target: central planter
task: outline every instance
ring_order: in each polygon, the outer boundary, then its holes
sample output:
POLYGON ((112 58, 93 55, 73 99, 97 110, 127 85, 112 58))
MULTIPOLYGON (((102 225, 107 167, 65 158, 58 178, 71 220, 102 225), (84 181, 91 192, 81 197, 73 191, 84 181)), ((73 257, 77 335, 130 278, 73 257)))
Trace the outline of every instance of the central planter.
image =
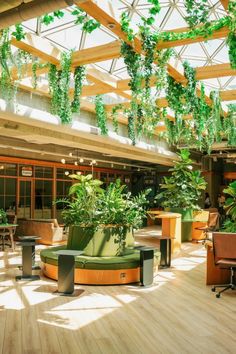
POLYGON ((110 257, 122 255, 126 253, 127 249, 134 246, 134 238, 132 230, 132 227, 122 226, 103 226, 95 228, 89 227, 83 227, 75 225, 71 225, 69 229, 69 234, 67 246, 67 249, 79 250, 83 250, 83 255, 88 256, 110 257))
POLYGON ((193 213, 193 209, 172 208, 171 209, 170 207, 170 211, 173 212, 179 213, 182 215, 181 224, 182 231, 181 232, 181 241, 184 242, 188 242, 192 240, 192 231, 193 213))

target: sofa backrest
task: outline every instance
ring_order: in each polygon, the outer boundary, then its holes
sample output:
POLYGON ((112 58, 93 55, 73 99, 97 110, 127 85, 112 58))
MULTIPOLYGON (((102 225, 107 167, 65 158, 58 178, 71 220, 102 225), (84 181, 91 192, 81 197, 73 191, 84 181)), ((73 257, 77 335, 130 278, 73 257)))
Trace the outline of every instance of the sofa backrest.
POLYGON ((25 219, 27 220, 37 222, 49 223, 53 223, 54 228, 55 227, 59 227, 59 225, 57 219, 53 219, 54 218, 50 219, 25 219))

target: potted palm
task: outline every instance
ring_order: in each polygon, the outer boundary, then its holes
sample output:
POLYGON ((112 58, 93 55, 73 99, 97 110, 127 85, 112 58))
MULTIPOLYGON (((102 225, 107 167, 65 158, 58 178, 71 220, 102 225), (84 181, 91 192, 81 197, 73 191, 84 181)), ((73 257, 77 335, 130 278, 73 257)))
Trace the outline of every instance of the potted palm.
POLYGON ((159 186, 162 190, 156 197, 164 208, 168 208, 169 211, 177 212, 182 215, 182 241, 186 241, 191 240, 191 223, 185 223, 193 220, 193 210, 200 210, 198 203, 199 199, 201 196, 202 192, 206 187, 206 183, 199 170, 193 170, 192 165, 192 161, 190 158, 190 153, 187 149, 183 149, 179 154, 178 152, 179 159, 173 168, 169 169, 171 176, 164 177, 164 183, 159 186))
POLYGON ((125 185, 121 184, 120 180, 110 184, 106 189, 101 189, 102 181, 93 178, 92 175, 71 175, 70 177, 77 182, 71 186, 69 193, 69 199, 59 200, 66 204, 62 214, 65 224, 69 226, 68 249, 79 249, 84 251, 84 255, 93 256, 114 256, 124 254, 128 249, 134 245, 134 241, 132 229, 140 227, 143 219, 146 215, 145 206, 147 202, 146 197, 149 191, 142 192, 136 197, 132 197, 130 193, 125 193, 125 185))
POLYGON ((230 183, 228 187, 222 191, 226 194, 230 196, 226 199, 224 207, 226 211, 226 214, 227 218, 223 225, 222 231, 226 232, 235 233, 236 233, 236 181, 230 183))

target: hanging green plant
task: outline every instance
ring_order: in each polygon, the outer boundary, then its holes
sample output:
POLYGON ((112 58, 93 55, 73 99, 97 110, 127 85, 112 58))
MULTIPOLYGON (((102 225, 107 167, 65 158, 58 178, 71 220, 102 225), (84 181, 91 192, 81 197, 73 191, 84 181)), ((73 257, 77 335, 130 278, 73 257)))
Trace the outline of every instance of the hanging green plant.
POLYGON ((25 39, 25 36, 26 34, 24 30, 22 25, 20 24, 16 24, 15 27, 15 31, 12 32, 12 36, 16 38, 16 40, 21 41, 19 40, 25 39))
POLYGON ((227 44, 229 48, 229 56, 231 67, 234 69, 236 69, 236 2, 234 1, 230 1, 229 4, 228 8, 230 19, 231 19, 229 27, 230 31, 227 38, 227 44))
POLYGON ((62 124, 67 124, 71 122, 71 104, 69 94, 70 84, 71 64, 71 60, 72 52, 63 52, 61 58, 61 63, 60 61, 61 68, 61 72, 59 84, 60 86, 60 101, 59 116, 61 120, 62 124))
POLYGON ((46 14, 41 18, 41 22, 45 25, 48 25, 54 22, 55 18, 56 18, 60 19, 64 17, 64 12, 61 10, 57 10, 59 11, 55 11, 52 13, 46 14))
POLYGON ((224 118, 223 123, 223 127, 225 136, 227 139, 228 146, 236 146, 236 104, 229 104, 228 107, 228 113, 227 117, 224 118))
POLYGON ((210 97, 212 100, 211 120, 211 121, 213 129, 214 137, 216 141, 217 142, 221 142, 222 138, 221 134, 222 132, 222 119, 221 121, 222 111, 221 100, 219 95, 219 91, 213 91, 210 93, 210 97))
POLYGON ((133 146, 134 145, 136 144, 135 127, 135 118, 133 113, 132 115, 132 110, 129 111, 128 120, 128 136, 131 140, 133 146))
POLYGON ((130 21, 129 14, 127 12, 123 12, 121 15, 121 20, 120 22, 122 31, 127 34, 127 38, 130 42, 131 41, 134 39, 134 32, 130 25, 131 19, 130 21))
POLYGON ((108 134, 107 121, 107 117, 104 104, 103 101, 103 99, 101 95, 96 95, 95 100, 95 109, 97 121, 97 125, 100 129, 101 131, 101 135, 106 135, 108 134))
POLYGON ((119 126, 118 121, 118 112, 123 109, 122 103, 117 105, 112 108, 112 120, 113 128, 115 133, 118 134, 119 131, 118 130, 119 126))
POLYGON ((49 86, 49 91, 52 97, 51 100, 51 108, 52 114, 58 115, 60 117, 62 124, 69 124, 71 121, 71 104, 69 95, 70 85, 71 64, 71 60, 72 52, 63 52, 61 56, 60 67, 62 68, 59 70, 57 70, 56 66, 50 63, 48 76, 49 86))
POLYGON ((194 27, 200 24, 204 24, 208 22, 209 14, 209 8, 208 1, 206 0, 197 0, 199 1, 193 0, 185 0, 184 3, 186 11, 188 16, 185 17, 185 19, 189 25, 190 27, 194 27))
POLYGON ((0 92, 3 97, 9 102, 15 98, 16 91, 14 85, 14 84, 11 79, 11 76, 10 71, 8 65, 11 64, 9 63, 14 64, 14 58, 11 50, 10 39, 10 34, 9 29, 5 29, 0 31, 0 66, 1 70, 0 83, 0 92))
MULTIPOLYGON (((77 7, 77 8, 72 11, 71 14, 72 15, 76 17, 75 21, 75 25, 76 24, 82 25, 81 29, 88 33, 91 33, 96 29, 100 27, 100 23, 97 21, 93 19, 89 19, 87 13, 83 11, 77 7)), ((52 23, 53 23, 56 18, 59 19, 63 18, 65 13, 61 10, 59 10, 51 13, 47 14, 44 15, 41 20, 43 24, 48 25, 52 23)))
POLYGON ((83 83, 85 79, 85 67, 83 66, 78 66, 80 67, 76 67, 74 73, 74 95, 73 100, 71 106, 72 112, 80 113, 80 98, 82 90, 83 83))

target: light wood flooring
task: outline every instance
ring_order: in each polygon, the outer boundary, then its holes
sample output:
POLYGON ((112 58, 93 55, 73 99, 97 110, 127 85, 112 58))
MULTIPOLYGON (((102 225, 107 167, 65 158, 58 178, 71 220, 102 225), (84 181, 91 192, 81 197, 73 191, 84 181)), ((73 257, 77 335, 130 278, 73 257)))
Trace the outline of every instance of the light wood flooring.
POLYGON ((21 272, 17 268, 21 261, 20 252, 0 252, 0 353, 29 354, 53 353, 74 354, 116 354, 145 354, 172 353, 181 354, 188 353, 192 354, 197 353, 236 353, 236 292, 230 291, 223 294, 222 298, 216 299, 209 287, 205 286, 205 248, 200 244, 184 244, 182 252, 173 260, 171 269, 159 271, 152 287, 143 288, 138 285, 118 286, 76 286, 77 292, 77 297, 61 297, 53 293, 57 288, 57 283, 43 277, 40 281, 15 283, 14 277, 21 272))

